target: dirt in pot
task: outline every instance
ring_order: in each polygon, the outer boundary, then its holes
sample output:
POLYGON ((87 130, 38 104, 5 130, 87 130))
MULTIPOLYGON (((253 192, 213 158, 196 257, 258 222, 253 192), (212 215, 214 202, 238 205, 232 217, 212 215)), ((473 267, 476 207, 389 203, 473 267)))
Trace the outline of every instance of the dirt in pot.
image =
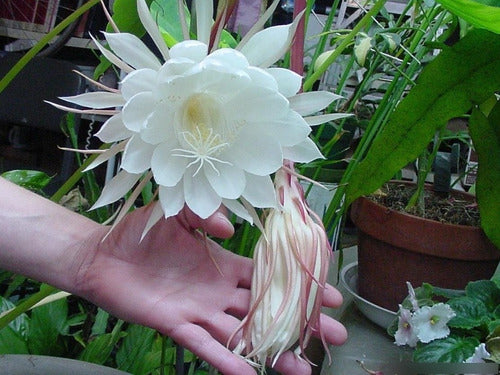
MULTIPOLYGON (((468 199, 464 196, 451 194, 447 196, 442 196, 435 194, 432 190, 427 189, 424 196, 425 206, 423 217, 428 219, 451 224, 474 226, 479 226, 480 222, 479 210, 477 205, 474 200, 468 199)), ((417 211, 414 209, 406 210, 406 207, 417 187, 403 183, 388 183, 368 198, 391 209, 415 215, 417 211)))

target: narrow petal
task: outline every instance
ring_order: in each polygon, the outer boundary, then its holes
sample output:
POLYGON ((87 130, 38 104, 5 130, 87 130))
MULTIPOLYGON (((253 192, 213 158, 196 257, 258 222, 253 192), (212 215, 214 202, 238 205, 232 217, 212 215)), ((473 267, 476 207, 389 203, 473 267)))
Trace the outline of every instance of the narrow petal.
POLYGON ((251 39, 251 37, 264 28, 264 27, 267 22, 272 16, 277 7, 281 0, 274 0, 272 4, 271 4, 257 21, 253 25, 237 46, 236 49, 241 50, 246 43, 251 39))
POLYGON ((128 64, 136 69, 148 68, 157 70, 162 66, 158 59, 144 43, 135 35, 127 33, 104 33, 105 37, 114 53, 128 64))
POLYGON ((301 93, 289 98, 291 108, 303 116, 306 116, 317 112, 323 109, 336 100, 343 97, 326 91, 312 91, 314 92, 301 93))
POLYGON ((141 236, 141 241, 146 235, 153 226, 164 217, 164 212, 162 207, 160 201, 158 201, 153 203, 153 207, 151 211, 150 215, 141 236))
POLYGON ((117 67, 121 69, 123 72, 128 73, 132 72, 134 69, 109 50, 101 45, 101 43, 91 35, 90 36, 95 44, 103 55, 113 64, 117 67))
POLYGON ((170 144, 162 143, 156 147, 153 153, 151 161, 151 166, 156 182, 160 185, 170 187, 177 185, 181 179, 184 173, 189 160, 188 159, 172 155, 172 145, 170 144))
POLYGON ((105 185, 100 196, 91 209, 95 209, 106 205, 114 202, 123 197, 137 182, 141 176, 141 174, 131 174, 126 171, 122 170, 105 185))
POLYGON ((122 140, 131 137, 134 133, 124 126, 122 118, 122 114, 121 112, 109 118, 101 127, 99 131, 95 134, 101 141, 106 143, 110 143, 122 140))
POLYGON ((122 118, 125 126, 130 130, 135 132, 139 132, 145 125, 148 117, 150 113, 154 110, 155 103, 151 92, 142 92, 137 94, 128 101, 123 108, 122 113, 122 118))
POLYGON ((156 84, 158 73, 157 71, 150 69, 140 69, 130 73, 122 80, 121 84, 120 91, 125 100, 129 100, 138 93, 146 91, 152 91, 156 84))
POLYGON ((222 204, 229 210, 239 217, 247 221, 251 224, 253 223, 253 218, 243 205, 236 200, 232 199, 222 199, 222 204))
POLYGON ((165 218, 167 218, 178 214, 183 207, 185 202, 184 199, 184 191, 182 181, 180 184, 174 187, 159 186, 159 198, 164 214, 165 218))
POLYGON ((120 152, 125 148, 127 142, 125 141, 114 145, 95 158, 84 170, 84 172, 90 170, 107 161, 120 152))
POLYGON ((212 187, 222 198, 233 199, 240 197, 244 190, 246 182, 245 174, 241 169, 228 164, 216 163, 217 172, 207 163, 205 163, 204 170, 206 176, 212 187))
POLYGON ((154 146, 145 142, 138 135, 134 135, 128 142, 125 148, 123 155, 121 164, 121 168, 122 168, 130 173, 141 173, 149 169, 150 169, 152 156, 154 150, 154 146))
POLYGON ((124 105, 125 101, 121 94, 109 92, 101 91, 96 92, 90 92, 68 97, 59 97, 61 99, 74 104, 85 107, 98 109, 119 107, 124 105))
POLYGON ((303 142, 291 147, 287 147, 283 148, 283 158, 296 162, 305 163, 318 159, 324 158, 316 145, 310 138, 306 138, 303 142))
POLYGON ((169 51, 167 46, 159 30, 158 26, 152 17, 148 7, 144 0, 137 0, 137 6, 138 14, 142 24, 148 33, 151 37, 153 41, 165 60, 169 60, 169 51))
POLYGON ((202 42, 191 40, 187 40, 176 44, 172 47, 170 51, 170 55, 172 59, 179 58, 187 58, 195 62, 200 62, 207 56, 208 52, 208 46, 202 42))
POLYGON ((265 138, 251 130, 244 129, 228 150, 223 159, 228 160, 236 166, 250 173, 263 176, 273 173, 281 167, 283 161, 283 157, 280 143, 275 139, 269 138, 265 138))
POLYGON ((303 119, 306 121, 308 125, 313 126, 322 124, 328 122, 353 116, 353 114, 345 113, 330 113, 332 114, 327 114, 314 116, 306 117, 303 119))
POLYGON ((245 190, 243 196, 252 206, 260 208, 275 207, 277 203, 276 200, 274 185, 270 177, 268 176, 259 176, 248 173, 246 175, 247 182, 245 190))
POLYGON ((222 202, 221 198, 213 189, 203 173, 199 173, 195 176, 193 176, 193 171, 194 167, 190 167, 191 170, 187 172, 184 177, 184 194, 186 203, 191 210, 202 219, 208 218, 211 215, 218 209, 222 202))
POLYGON ((213 21, 212 19, 213 9, 213 2, 205 0, 195 0, 196 29, 197 40, 207 45, 209 44, 210 38, 211 29, 213 21))
POLYGON ((270 68, 266 71, 273 76, 278 83, 279 91, 281 94, 288 98, 293 96, 297 94, 301 88, 302 82, 302 77, 298 74, 288 69, 280 68, 270 68))

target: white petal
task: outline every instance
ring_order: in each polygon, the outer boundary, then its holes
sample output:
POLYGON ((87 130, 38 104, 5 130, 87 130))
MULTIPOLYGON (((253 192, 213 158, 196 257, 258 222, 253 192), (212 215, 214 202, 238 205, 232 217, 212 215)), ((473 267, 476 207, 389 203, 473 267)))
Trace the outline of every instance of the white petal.
POLYGON ((189 159, 172 155, 172 145, 167 143, 162 143, 156 147, 151 160, 151 166, 155 180, 159 185, 171 187, 177 185, 184 173, 189 160, 189 159))
POLYGON ((140 131, 145 125, 148 117, 154 110, 155 104, 153 96, 151 92, 142 92, 137 94, 128 101, 123 108, 122 112, 122 116, 124 124, 129 130, 136 132, 140 131))
POLYGON ((123 155, 121 164, 121 168, 131 173, 141 173, 147 170, 151 167, 151 163, 152 155, 154 150, 154 146, 145 142, 138 135, 134 135, 128 142, 125 148, 123 155))
POLYGON ((144 0, 137 0, 137 6, 138 14, 141 22, 159 50, 165 60, 168 60, 169 56, 168 48, 162 36, 156 23, 152 17, 148 7, 144 0))
POLYGON ((205 0, 195 0, 195 6, 196 24, 196 29, 197 39, 201 42, 207 45, 209 44, 210 38, 211 29, 213 21, 212 22, 213 6, 213 2, 205 0))
POLYGON ((194 167, 191 167, 186 173, 184 177, 184 194, 186 203, 191 210, 202 219, 208 218, 211 215, 218 209, 222 202, 221 198, 213 189, 203 173, 198 173, 195 177, 193 174, 194 167))
POLYGON ((212 187, 222 198, 233 199, 240 197, 244 190, 246 182, 245 173, 239 168, 227 164, 219 163, 215 163, 217 170, 216 172, 208 163, 205 163, 204 170, 206 176, 212 187))
POLYGON ((124 149, 127 142, 125 141, 118 144, 116 144, 111 147, 102 153, 93 160, 84 170, 84 172, 90 170, 107 161, 114 156, 120 152, 124 149))
POLYGON ((262 208, 272 207, 276 207, 276 198, 274 186, 273 182, 269 176, 258 176, 248 173, 246 174, 247 182, 246 188, 242 196, 255 207, 262 208))
POLYGON ((254 86, 249 86, 234 95, 226 104, 227 110, 232 115, 234 119, 248 121, 265 121, 280 118, 288 114, 289 109, 288 100, 276 91, 262 87, 254 86))
POLYGON ((159 198, 165 217, 167 218, 178 214, 184 205, 184 193, 183 186, 182 181, 180 184, 174 187, 159 186, 159 198))
POLYGON ((286 52, 291 44, 292 40, 301 17, 301 15, 298 15, 292 24, 275 26, 267 28, 253 35, 247 43, 241 48, 241 52, 246 56, 251 65, 262 67, 269 67, 281 58, 286 52))
POLYGON ((302 82, 302 77, 298 74, 288 69, 280 68, 270 68, 266 71, 273 76, 278 83, 279 91, 281 94, 288 98, 293 96, 297 94, 301 88, 302 82))
POLYGON ((124 105, 125 103, 124 99, 121 94, 103 91, 99 91, 95 92, 90 92, 68 97, 59 97, 61 99, 74 104, 85 107, 98 109, 119 107, 124 105))
POLYGON ((151 211, 150 215, 141 236, 141 241, 146 235, 153 226, 164 217, 164 212, 160 202, 158 201, 153 203, 153 207, 151 211))
POLYGON ((199 62, 203 60, 207 56, 208 50, 208 46, 202 42, 191 40, 187 40, 176 44, 171 48, 170 52, 170 56, 172 59, 179 58, 187 58, 195 62, 199 62))
POLYGON ((222 204, 229 210, 239 217, 247 221, 251 224, 253 223, 253 219, 252 217, 242 204, 240 204, 237 200, 227 199, 223 199, 222 204))
POLYGON ((149 117, 148 117, 144 128, 140 130, 141 137, 144 141, 154 145, 165 142, 171 143, 175 141, 175 131, 173 126, 174 116, 175 113, 166 105, 158 105, 158 106, 149 117))
POLYGON ((249 63, 244 55, 240 52, 236 50, 229 48, 221 48, 213 52, 206 57, 203 62, 205 64, 221 65, 227 68, 236 69, 245 69, 249 68, 249 63))
POLYGON ((291 108, 303 116, 309 115, 319 111, 325 108, 331 103, 336 100, 343 97, 326 91, 311 91, 313 92, 301 93, 289 98, 291 108))
POLYGON ((155 86, 158 74, 157 71, 150 69, 140 69, 130 73, 125 77, 121 83, 120 91, 123 96, 127 101, 131 99, 135 94, 145 91, 152 91, 154 86, 155 86))
POLYGON ((305 117, 304 120, 311 126, 319 125, 330 121, 334 121, 340 119, 353 116, 353 114, 345 113, 332 113, 330 114, 319 115, 315 116, 305 117))
POLYGON ((141 174, 131 174, 126 171, 122 170, 105 185, 100 196, 91 209, 95 209, 106 205, 114 202, 121 198, 132 189, 141 176, 141 174))
POLYGON ((101 127, 99 131, 95 134, 102 142, 109 143, 119 141, 131 137, 134 133, 125 127, 123 123, 122 117, 122 113, 121 112, 109 118, 101 127))
POLYGON ((254 131, 260 133, 264 136, 273 138, 278 140, 283 147, 292 146, 301 142, 308 136, 311 131, 309 126, 300 115, 293 111, 289 111, 288 115, 280 119, 259 123, 250 123, 248 127, 255 127, 254 131))
POLYGON ((306 163, 316 159, 324 158, 316 145, 310 138, 306 138, 303 142, 294 146, 290 147, 283 147, 283 156, 284 158, 295 162, 306 163))
MULTIPOLYGON (((275 139, 267 137, 263 137, 252 129, 244 129, 225 154, 224 159, 229 161, 238 167, 250 173, 263 176, 273 173, 281 167, 283 161, 283 157, 279 141, 275 139)), ((250 126, 245 127, 250 128, 250 126)))
POLYGON ((252 84, 255 85, 265 87, 273 91, 279 91, 278 84, 272 75, 268 73, 268 71, 260 68, 254 67, 250 67, 246 70, 252 80, 252 84))
POLYGON ((117 67, 124 71, 125 73, 129 73, 134 70, 133 69, 132 67, 127 64, 118 57, 108 49, 103 47, 100 42, 91 35, 90 36, 95 44, 103 55, 113 64, 117 67))
POLYGON ((136 69, 148 68, 158 70, 161 66, 161 64, 156 56, 151 51, 137 36, 127 33, 104 33, 105 37, 114 53, 124 61, 136 69))
POLYGON ((173 77, 184 74, 188 70, 192 68, 195 63, 191 59, 185 58, 172 58, 166 62, 158 72, 158 83, 166 82, 170 81, 173 77))

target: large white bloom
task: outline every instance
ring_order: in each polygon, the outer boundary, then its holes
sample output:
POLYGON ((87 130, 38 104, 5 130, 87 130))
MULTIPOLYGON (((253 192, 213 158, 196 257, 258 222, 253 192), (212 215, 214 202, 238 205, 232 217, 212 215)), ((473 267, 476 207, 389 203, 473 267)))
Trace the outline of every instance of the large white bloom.
POLYGON ((126 74, 118 90, 107 90, 63 98, 67 101, 88 108, 87 113, 112 113, 97 135, 103 142, 115 144, 111 149, 99 156, 91 168, 119 152, 123 152, 120 172, 106 185, 94 208, 111 203, 119 199, 139 182, 152 177, 159 187, 159 200, 146 230, 163 216, 167 217, 177 214, 185 205, 202 218, 210 216, 222 204, 246 220, 252 221, 252 207, 275 207, 276 199, 270 175, 279 169, 285 159, 295 162, 308 162, 321 157, 319 150, 309 136, 311 126, 340 116, 313 116, 339 97, 327 92, 299 93, 302 78, 290 70, 270 67, 287 50, 297 24, 273 27, 256 33, 236 49, 223 48, 209 52, 206 42, 210 33, 206 25, 211 25, 211 8, 199 0, 198 27, 199 40, 188 40, 180 42, 169 49, 164 43, 143 0, 138 0, 138 10, 142 21, 163 56, 161 60, 136 37, 126 33, 104 33, 112 52, 99 46, 103 54, 126 74))

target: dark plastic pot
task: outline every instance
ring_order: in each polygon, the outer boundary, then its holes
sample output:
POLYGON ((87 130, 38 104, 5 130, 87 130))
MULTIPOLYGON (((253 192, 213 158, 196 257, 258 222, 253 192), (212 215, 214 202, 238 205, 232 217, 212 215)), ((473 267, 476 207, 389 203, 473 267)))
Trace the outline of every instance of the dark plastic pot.
POLYGON ((469 281, 484 279, 489 279, 495 271, 500 259, 500 251, 487 238, 481 228, 468 226, 446 224, 395 211, 363 197, 355 201, 351 207, 350 217, 358 229, 358 292, 364 298, 391 311, 397 311, 398 305, 407 295, 407 280, 416 288, 424 282, 440 287, 454 289, 463 289, 469 281))
POLYGON ((114 369, 86 362, 63 358, 46 356, 28 355, 0 355, 0 374, 17 375, 70 375, 129 375, 131 374, 114 369))

